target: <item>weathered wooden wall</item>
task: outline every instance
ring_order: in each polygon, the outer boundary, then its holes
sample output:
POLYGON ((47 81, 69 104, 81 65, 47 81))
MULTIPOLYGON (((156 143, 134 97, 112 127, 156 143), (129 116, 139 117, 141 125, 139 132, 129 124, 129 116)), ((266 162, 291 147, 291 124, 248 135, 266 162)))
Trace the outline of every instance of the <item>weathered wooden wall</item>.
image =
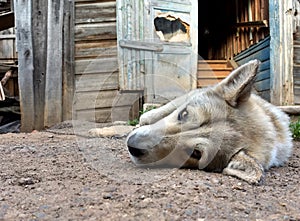
POLYGON ((261 62, 255 82, 254 87, 260 96, 262 97, 268 101, 270 101, 270 37, 267 37, 267 38, 252 46, 235 57, 234 56, 234 60, 239 64, 237 65, 241 65, 253 59, 257 59, 261 61, 261 62))
POLYGON ((72 118, 72 103, 74 83, 73 76, 73 52, 72 41, 73 15, 73 1, 65 0, 47 0, 43 1, 33 0, 26 1, 18 0, 14 0, 16 26, 18 61, 18 73, 21 113, 21 131, 29 132, 35 129, 39 130, 53 125, 62 121, 72 118))
POLYGON ((138 101, 139 97, 138 93, 119 93, 119 75, 117 55, 116 1, 90 0, 75 0, 75 59, 76 81, 76 90, 74 100, 74 119, 86 120, 100 122, 109 122, 117 120, 127 120, 130 114, 131 105, 138 101))

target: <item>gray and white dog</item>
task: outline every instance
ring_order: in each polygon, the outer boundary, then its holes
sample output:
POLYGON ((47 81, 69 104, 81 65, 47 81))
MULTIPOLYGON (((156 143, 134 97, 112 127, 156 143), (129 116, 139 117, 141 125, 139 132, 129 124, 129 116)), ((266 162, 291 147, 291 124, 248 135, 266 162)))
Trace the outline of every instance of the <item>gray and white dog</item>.
POLYGON ((256 59, 239 67, 218 84, 210 87, 194 90, 176 99, 157 109, 152 110, 142 115, 140 119, 140 127, 132 131, 128 136, 126 141, 131 158, 136 165, 150 167, 159 166, 185 167, 202 169, 206 171, 212 171, 234 176, 253 184, 260 183, 264 175, 264 171, 271 167, 283 165, 288 159, 292 151, 292 140, 289 128, 289 117, 276 107, 251 92, 254 81, 260 62, 256 59))

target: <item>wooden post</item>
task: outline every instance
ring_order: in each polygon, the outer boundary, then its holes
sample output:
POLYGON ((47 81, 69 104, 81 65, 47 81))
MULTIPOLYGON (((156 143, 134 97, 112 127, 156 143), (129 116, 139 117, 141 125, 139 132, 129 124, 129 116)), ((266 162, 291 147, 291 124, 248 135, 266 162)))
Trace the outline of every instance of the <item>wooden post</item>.
POLYGON ((32 18, 32 1, 14 0, 15 10, 16 19, 15 19, 17 31, 17 44, 19 72, 18 80, 19 82, 19 90, 21 114, 21 132, 29 132, 33 130, 35 122, 34 93, 33 77, 34 67, 34 62, 33 55, 34 57, 33 47, 32 24, 31 20, 32 18))
POLYGON ((34 110, 35 116, 34 127, 36 130, 40 130, 44 128, 44 111, 45 91, 46 71, 47 55, 46 50, 47 52, 47 23, 48 5, 48 1, 46 0, 41 1, 37 0, 32 0, 32 24, 33 28, 32 31, 33 41, 34 65, 33 79, 34 95, 34 110))
POLYGON ((75 24, 74 17, 75 15, 74 8, 75 10, 74 1, 64 0, 65 1, 64 6, 65 4, 64 15, 64 24, 63 31, 64 29, 63 60, 63 111, 63 120, 71 120, 73 115, 72 114, 73 102, 75 87, 75 63, 74 61, 75 57, 74 53, 75 48, 74 43, 75 43, 74 38, 74 30, 75 24))
POLYGON ((48 14, 47 45, 47 68, 45 94, 45 114, 44 118, 46 127, 53 126, 53 125, 62 121, 62 68, 63 52, 62 54, 63 46, 63 23, 64 1, 58 0, 48 0, 48 14))

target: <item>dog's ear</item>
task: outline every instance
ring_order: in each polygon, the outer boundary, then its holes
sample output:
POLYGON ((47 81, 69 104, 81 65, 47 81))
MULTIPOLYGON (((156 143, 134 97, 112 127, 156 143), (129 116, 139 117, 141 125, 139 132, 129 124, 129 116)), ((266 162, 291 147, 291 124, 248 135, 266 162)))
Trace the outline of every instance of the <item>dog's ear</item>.
POLYGON ((253 60, 241 66, 236 69, 228 76, 216 86, 217 91, 218 91, 231 106, 236 107, 239 103, 247 100, 250 96, 255 77, 257 73, 258 67, 260 63, 261 62, 257 60, 253 60))

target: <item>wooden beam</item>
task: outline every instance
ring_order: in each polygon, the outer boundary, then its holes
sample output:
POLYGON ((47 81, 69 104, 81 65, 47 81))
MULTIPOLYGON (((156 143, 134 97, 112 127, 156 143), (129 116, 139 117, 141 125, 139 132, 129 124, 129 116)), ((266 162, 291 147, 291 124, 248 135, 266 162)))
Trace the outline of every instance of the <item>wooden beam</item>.
POLYGON ((292 115, 300 115, 300 106, 294 105, 296 106, 279 106, 277 107, 286 113, 292 115))
POLYGON ((159 52, 163 51, 163 44, 155 43, 144 42, 140 41, 124 40, 120 40, 119 43, 120 47, 125 48, 141 50, 152 51, 159 52))
POLYGON ((34 73, 33 46, 32 25, 31 21, 32 15, 32 1, 15 0, 14 1, 16 15, 17 39, 18 39, 17 43, 19 74, 18 78, 19 84, 20 107, 21 109, 21 132, 31 132, 34 128, 35 117, 34 98, 33 71, 34 73))
POLYGON ((287 13, 292 6, 292 0, 282 1, 278 0, 274 0, 269 2, 270 20, 270 34, 271 38, 270 49, 270 67, 271 89, 271 103, 278 105, 291 105, 294 103, 293 86, 293 34, 292 32, 293 28, 292 24, 293 14, 287 13))
POLYGON ((41 1, 34 0, 32 3, 32 23, 33 27, 32 34, 33 37, 34 69, 33 77, 34 95, 35 122, 34 126, 36 130, 40 130, 44 128, 44 116, 45 94, 45 85, 47 70, 46 71, 47 55, 47 35, 44 33, 47 33, 47 24, 48 4, 48 0, 41 1))
POLYGON ((9 12, 1 14, 0 15, 0 31, 5 30, 11 28, 15 26, 14 16, 14 12, 9 12))
POLYGON ((49 127, 53 125, 62 121, 62 70, 63 62, 62 64, 63 56, 62 52, 63 50, 63 25, 64 1, 58 0, 48 0, 48 11, 47 42, 47 67, 45 91, 45 110, 44 121, 45 127, 49 127))
POLYGON ((63 34, 64 32, 63 40, 64 44, 63 51, 63 60, 62 87, 63 107, 62 111, 63 111, 62 115, 63 120, 71 120, 73 116, 72 112, 73 108, 73 102, 75 87, 75 51, 74 38, 75 16, 75 8, 74 1, 64 0, 64 19, 63 34))
POLYGON ((263 20, 261 21, 256 21, 240 22, 235 24, 234 26, 237 27, 252 27, 263 28, 268 27, 268 22, 267 20, 263 20))

